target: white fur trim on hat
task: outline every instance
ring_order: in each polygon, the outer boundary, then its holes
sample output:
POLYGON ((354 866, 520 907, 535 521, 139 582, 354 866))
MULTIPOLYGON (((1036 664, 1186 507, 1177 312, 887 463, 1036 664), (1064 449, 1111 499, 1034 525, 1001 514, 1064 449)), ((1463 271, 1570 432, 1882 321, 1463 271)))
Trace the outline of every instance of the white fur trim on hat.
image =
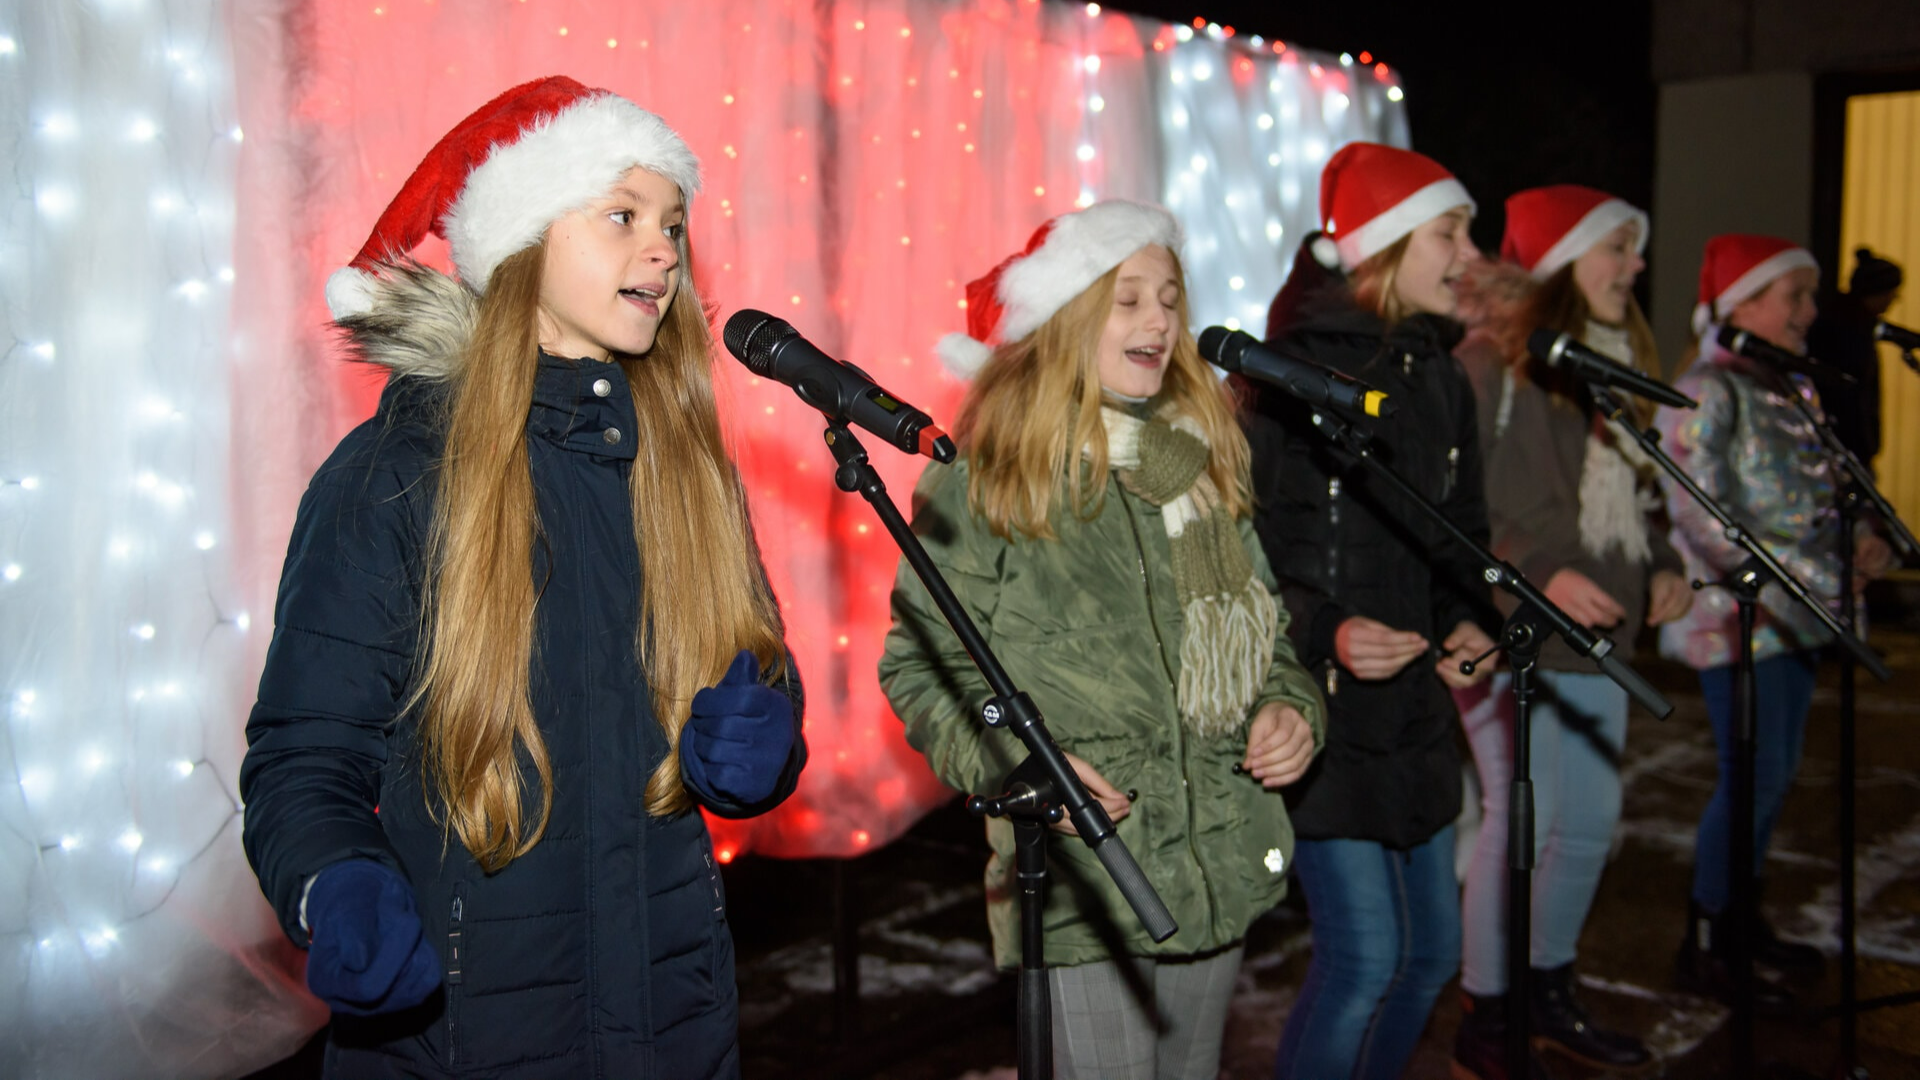
POLYGON ((997 336, 1002 343, 1020 340, 1044 324, 1049 318, 1105 274, 1142 248, 1155 243, 1177 253, 1182 238, 1178 222, 1162 208, 1112 199, 1058 218, 1040 247, 1008 267, 1001 276, 996 293, 1004 310, 997 336))
POLYGON ((1341 267, 1341 258, 1338 245, 1330 238, 1323 234, 1314 237, 1310 249, 1311 254, 1318 264, 1329 271, 1339 271, 1341 267))
POLYGON ((1550 247, 1530 273, 1536 280, 1544 280, 1569 263, 1573 262, 1623 224, 1630 221, 1639 224, 1635 252, 1644 253, 1650 230, 1649 218, 1645 212, 1620 199, 1610 199, 1594 207, 1571 229, 1550 247))
POLYGON ((326 281, 325 296, 330 314, 337 320, 368 313, 374 306, 378 280, 375 276, 350 266, 335 270, 326 281))
POLYGON ((572 105, 508 143, 497 146, 485 162, 472 171, 442 222, 461 281, 483 292, 494 269, 509 256, 534 244, 555 220, 607 194, 626 171, 638 165, 674 182, 689 202, 700 187, 699 164, 689 147, 661 118, 616 95, 601 92, 572 105))
POLYGON ((973 379, 992 356, 993 348, 963 333, 955 332, 943 336, 935 346, 935 353, 949 372, 964 382, 973 379))
POLYGON ((1760 293, 1775 279, 1793 270, 1804 267, 1819 271, 1818 263, 1807 249, 1795 247, 1781 251, 1755 265, 1722 290, 1710 306, 1703 302, 1696 306, 1692 320, 1695 332, 1702 335, 1715 323, 1724 321, 1738 304, 1760 293))
POLYGON ((1478 207, 1462 184, 1456 178, 1448 177, 1425 186, 1357 228, 1336 236, 1336 242, 1346 269, 1350 270, 1428 221, 1456 207, 1466 206, 1472 214, 1478 207))

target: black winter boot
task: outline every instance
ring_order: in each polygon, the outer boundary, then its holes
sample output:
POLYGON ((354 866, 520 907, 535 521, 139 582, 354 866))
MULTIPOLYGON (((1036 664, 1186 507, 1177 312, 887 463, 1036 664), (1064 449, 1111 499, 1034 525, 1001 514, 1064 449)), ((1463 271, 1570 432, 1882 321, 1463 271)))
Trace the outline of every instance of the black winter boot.
MULTIPOLYGON (((1457 1031, 1451 1073, 1453 1080, 1509 1080, 1506 1065, 1506 1042, 1508 1030, 1508 995, 1476 995, 1462 991, 1462 1020, 1457 1031)), ((1550 1076, 1534 1051, 1530 1047, 1528 1058, 1528 1080, 1550 1080, 1550 1076)))
POLYGON ((1793 978, 1816 979, 1824 972, 1825 958, 1819 949, 1811 945, 1780 939, 1760 906, 1766 890, 1765 881, 1756 882, 1757 893, 1754 959, 1793 978))
MULTIPOLYGON (((1677 983, 1684 990, 1731 1004, 1735 996, 1732 971, 1727 957, 1731 944, 1727 914, 1711 914, 1690 898, 1688 931, 1676 958, 1677 983)), ((1756 963, 1753 969, 1754 1005, 1757 1012, 1772 1015, 1784 1015, 1793 1012, 1796 1005, 1795 995, 1776 981, 1764 967, 1756 963)))
POLYGON ((1652 1055, 1645 1045, 1633 1037, 1596 1026, 1575 995, 1573 971, 1571 963, 1552 969, 1533 969, 1531 984, 1532 1035, 1535 1046, 1556 1051, 1582 1064, 1601 1069, 1639 1069, 1652 1062, 1652 1055))

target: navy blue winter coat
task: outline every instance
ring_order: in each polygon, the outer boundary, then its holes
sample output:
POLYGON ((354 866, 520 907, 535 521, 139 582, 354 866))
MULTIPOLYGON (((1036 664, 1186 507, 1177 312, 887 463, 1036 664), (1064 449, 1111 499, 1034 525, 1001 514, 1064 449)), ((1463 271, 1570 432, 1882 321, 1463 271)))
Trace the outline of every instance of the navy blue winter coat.
MULTIPOLYGON (((541 357, 527 433, 540 521, 534 568, 540 582, 532 702, 552 762, 554 802, 545 835, 531 851, 490 876, 429 815, 411 718, 400 714, 415 662, 422 556, 435 490, 433 467, 441 449, 438 382, 407 374, 391 378, 376 416, 350 433, 316 474, 301 503, 280 588, 273 639, 247 731, 249 749, 241 774, 246 852, 288 935, 305 945, 299 910, 305 880, 336 860, 370 857, 402 870, 412 883, 427 936, 442 952, 445 987, 418 1008, 382 1018, 335 1016, 326 1060, 330 1077, 640 1078, 737 1077, 737 994, 721 879, 703 819, 694 811, 663 820, 644 813, 646 782, 667 751, 634 650, 641 576, 629 509, 635 411, 625 380, 615 365, 541 357)), ((723 816, 744 817, 773 808, 792 791, 806 754, 798 733, 801 691, 795 675, 784 684, 795 705, 795 747, 775 793, 760 805, 708 807, 723 816)))

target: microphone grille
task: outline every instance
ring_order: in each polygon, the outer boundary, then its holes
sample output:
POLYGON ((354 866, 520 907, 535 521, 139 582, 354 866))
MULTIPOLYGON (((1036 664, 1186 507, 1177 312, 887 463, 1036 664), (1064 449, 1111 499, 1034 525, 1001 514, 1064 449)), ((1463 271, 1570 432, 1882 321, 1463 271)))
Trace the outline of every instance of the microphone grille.
POLYGON ((1558 345, 1565 335, 1552 329, 1542 327, 1531 332, 1526 343, 1530 354, 1551 366, 1557 366, 1559 359, 1558 345))
POLYGON ((1197 343, 1199 351, 1204 359, 1230 372, 1239 372, 1239 363, 1240 349, 1234 346, 1234 332, 1223 326, 1206 327, 1199 336, 1197 343))
POLYGON ((729 318, 723 329, 723 341, 728 351, 757 374, 766 375, 774 345, 793 332, 791 326, 784 321, 764 312, 751 309, 742 309, 729 318))

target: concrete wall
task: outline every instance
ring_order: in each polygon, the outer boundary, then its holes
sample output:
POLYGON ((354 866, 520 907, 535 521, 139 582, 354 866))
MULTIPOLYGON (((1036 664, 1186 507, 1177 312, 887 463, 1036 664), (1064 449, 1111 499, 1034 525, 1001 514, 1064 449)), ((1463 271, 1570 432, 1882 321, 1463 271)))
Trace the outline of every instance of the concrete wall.
POLYGON ((1707 79, 1664 85, 1660 89, 1652 236, 1649 248, 1650 315, 1663 360, 1672 369, 1690 340, 1689 315, 1697 297, 1699 258, 1705 239, 1720 232, 1768 233, 1806 244, 1810 242, 1813 175, 1813 90, 1811 74, 1779 72, 1707 79))
POLYGON ((1830 72, 1904 68, 1920 65, 1920 4, 1912 0, 1653 0, 1653 78, 1660 83, 1772 71, 1830 72))

